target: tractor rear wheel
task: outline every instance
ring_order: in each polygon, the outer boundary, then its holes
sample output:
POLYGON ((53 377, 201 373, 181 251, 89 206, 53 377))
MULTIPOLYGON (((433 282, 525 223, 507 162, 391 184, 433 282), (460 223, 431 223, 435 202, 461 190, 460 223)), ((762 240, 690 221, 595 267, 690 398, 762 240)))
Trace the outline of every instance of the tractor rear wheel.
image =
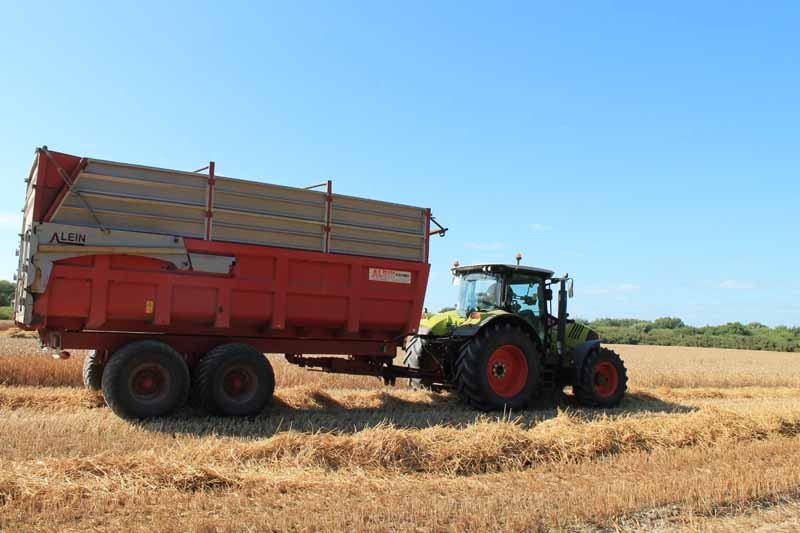
POLYGON ((602 347, 589 353, 578 372, 577 381, 573 386, 575 398, 582 405, 598 407, 612 407, 618 405, 623 398, 627 388, 627 371, 623 361, 617 353, 607 348, 602 347))
POLYGON ((196 369, 192 393, 194 404, 215 415, 240 416, 253 416, 258 414, 271 399, 275 389, 275 378, 273 370, 266 356, 255 348, 246 344, 234 343, 219 346, 213 349, 201 360, 196 369))
POLYGON ((164 343, 152 340, 145 340, 131 343, 123 347, 112 355, 103 373, 102 380, 102 388, 106 402, 113 412, 122 418, 129 419, 155 417, 166 415, 184 404, 188 396, 190 380, 188 367, 183 357, 172 348, 164 343))
MULTIPOLYGON (((419 370, 434 371, 438 368, 438 364, 426 349, 428 343, 423 339, 419 337, 412 337, 406 346, 406 356, 405 363, 406 367, 419 370)), ((433 383, 433 379, 429 378, 409 378, 409 386, 413 389, 431 390, 433 383)))
POLYGON ((89 352, 84 359, 82 371, 83 384, 87 389, 96 391, 102 389, 102 378, 105 365, 97 362, 98 355, 96 350, 89 352))
POLYGON ((528 333, 518 326, 506 323, 489 325, 461 347, 455 366, 455 385, 460 396, 469 405, 482 410, 519 409, 528 406, 539 391, 541 375, 541 352, 528 333))

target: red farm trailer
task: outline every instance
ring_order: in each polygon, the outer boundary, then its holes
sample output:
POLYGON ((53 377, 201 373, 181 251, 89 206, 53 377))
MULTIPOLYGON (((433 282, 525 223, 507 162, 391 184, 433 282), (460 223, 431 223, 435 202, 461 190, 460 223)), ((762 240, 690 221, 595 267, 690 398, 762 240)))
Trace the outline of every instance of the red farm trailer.
POLYGON ((186 172, 79 157, 38 148, 27 183, 15 301, 15 322, 24 329, 37 330, 44 345, 66 358, 70 349, 93 349, 83 369, 86 386, 103 390, 107 403, 119 416, 130 418, 166 415, 190 398, 203 408, 221 415, 251 415, 261 411, 274 391, 274 375, 265 353, 282 353, 292 363, 333 372, 374 375, 392 383, 397 377, 416 377, 415 370, 393 365, 396 349, 419 325, 429 272, 429 236, 447 231, 436 224, 429 209, 332 194, 331 182, 303 189, 216 176, 214 162, 197 172, 186 172))

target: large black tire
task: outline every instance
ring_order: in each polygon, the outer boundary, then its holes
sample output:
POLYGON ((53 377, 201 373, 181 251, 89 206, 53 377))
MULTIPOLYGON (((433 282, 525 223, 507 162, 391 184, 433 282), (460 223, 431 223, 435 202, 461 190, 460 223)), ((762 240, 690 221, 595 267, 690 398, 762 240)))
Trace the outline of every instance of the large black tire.
POLYGON ((577 379, 573 386, 575 399, 582 405, 597 407, 613 407, 618 405, 622 400, 627 389, 627 371, 623 361, 617 353, 605 347, 601 347, 589 353, 577 373, 577 379))
POLYGON ((527 332, 518 326, 506 323, 488 325, 461 347, 455 366, 455 384, 460 397, 469 405, 481 410, 519 409, 527 407, 536 397, 540 389, 542 354, 538 346, 527 332))
POLYGON ((193 404, 215 415, 240 416, 253 416, 259 414, 271 399, 275 388, 275 379, 273 369, 264 354, 248 344, 225 344, 212 349, 200 362, 196 368, 192 391, 193 404))
POLYGON ((167 415, 184 404, 188 396, 190 384, 190 377, 187 365, 182 356, 169 346, 161 342, 152 340, 145 340, 131 343, 123 347, 112 355, 103 373, 102 380, 102 388, 106 402, 115 414, 126 419, 147 418, 167 415))
MULTIPOLYGON (((427 350, 427 342, 423 339, 419 337, 412 337, 406 345, 406 353, 405 364, 408 368, 421 370, 432 371, 437 370, 438 364, 427 350)), ((409 378, 409 385, 412 389, 425 390, 431 390, 434 380, 430 378, 409 378)))
POLYGON ((83 384, 87 389, 96 391, 102 389, 102 378, 105 365, 100 363, 96 362, 97 356, 97 351, 90 351, 84 359, 82 371, 83 384))

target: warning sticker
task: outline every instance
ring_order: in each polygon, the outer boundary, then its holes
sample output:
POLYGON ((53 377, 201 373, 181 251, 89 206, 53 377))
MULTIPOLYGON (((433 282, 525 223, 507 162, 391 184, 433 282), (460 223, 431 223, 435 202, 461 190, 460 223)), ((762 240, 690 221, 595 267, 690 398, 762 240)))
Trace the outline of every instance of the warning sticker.
POLYGON ((369 268, 369 280, 393 283, 410 284, 411 282, 411 272, 376 268, 369 268))

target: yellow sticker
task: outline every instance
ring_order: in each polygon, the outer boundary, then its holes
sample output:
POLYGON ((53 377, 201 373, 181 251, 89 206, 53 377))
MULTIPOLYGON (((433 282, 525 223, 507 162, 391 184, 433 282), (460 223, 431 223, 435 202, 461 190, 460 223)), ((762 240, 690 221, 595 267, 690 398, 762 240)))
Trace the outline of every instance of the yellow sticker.
POLYGON ((145 305, 145 313, 148 314, 152 314, 154 310, 154 301, 152 300, 146 300, 145 305))

